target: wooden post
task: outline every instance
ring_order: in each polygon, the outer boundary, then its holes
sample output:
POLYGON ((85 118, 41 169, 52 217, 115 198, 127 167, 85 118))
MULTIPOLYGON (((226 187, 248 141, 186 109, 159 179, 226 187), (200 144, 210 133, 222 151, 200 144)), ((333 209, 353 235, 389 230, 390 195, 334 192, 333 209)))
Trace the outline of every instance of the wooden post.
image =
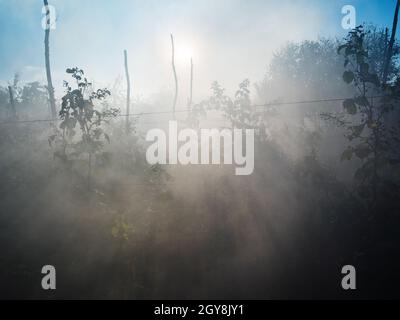
POLYGON ((171 33, 171 37, 172 55, 172 67, 174 76, 175 84, 175 94, 173 104, 173 118, 175 121, 175 113, 178 95, 178 82, 176 70, 175 65, 175 55, 174 40, 173 36, 171 33))
POLYGON ((55 103, 54 90, 52 82, 52 79, 50 67, 49 41, 50 35, 50 11, 48 7, 48 0, 44 0, 44 5, 46 9, 46 18, 45 41, 45 63, 46 67, 47 85, 48 92, 52 119, 56 119, 57 116, 55 103))
POLYGON ((16 119, 17 117, 16 111, 14 98, 12 88, 11 86, 8 86, 10 100, 11 112, 11 117, 12 119, 16 119))
POLYGON ((124 50, 124 58, 125 72, 127 84, 127 92, 126 111, 126 132, 128 135, 130 128, 129 116, 130 112, 130 96, 131 92, 130 78, 129 74, 128 63, 127 50, 124 50))
POLYGON ((194 68, 193 64, 193 60, 191 57, 190 63, 191 61, 191 65, 190 82, 190 91, 189 104, 189 108, 191 108, 193 101, 193 74, 194 68))
POLYGON ((398 0, 396 6, 394 18, 393 23, 392 30, 386 57, 384 70, 383 77, 382 81, 383 81, 382 85, 385 86, 388 79, 387 80, 389 73, 389 69, 393 53, 393 48, 395 41, 397 27, 398 21, 398 17, 400 5, 400 0, 398 0))

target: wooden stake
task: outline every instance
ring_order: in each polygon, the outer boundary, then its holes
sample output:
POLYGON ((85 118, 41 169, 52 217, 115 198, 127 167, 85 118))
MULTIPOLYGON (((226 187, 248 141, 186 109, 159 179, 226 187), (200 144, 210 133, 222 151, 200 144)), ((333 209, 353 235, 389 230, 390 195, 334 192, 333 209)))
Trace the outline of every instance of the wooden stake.
POLYGON ((173 120, 175 120, 175 113, 178 95, 178 82, 176 70, 175 65, 175 55, 174 40, 173 36, 171 33, 171 37, 172 55, 172 67, 174 76, 175 84, 175 94, 173 104, 173 120))
POLYGON ((126 111, 126 132, 128 135, 130 128, 129 116, 130 112, 130 96, 131 92, 130 91, 131 89, 129 72, 128 65, 127 50, 124 50, 124 60, 125 70, 127 85, 127 92, 126 111))
POLYGON ((44 0, 44 5, 46 9, 46 18, 45 41, 45 63, 46 67, 47 85, 48 92, 52 119, 56 119, 57 116, 55 103, 54 90, 52 82, 52 79, 50 67, 49 41, 50 35, 50 11, 48 7, 48 0, 44 0))
POLYGON ((189 103, 189 107, 191 107, 193 102, 193 74, 194 68, 193 64, 193 60, 192 57, 190 61, 191 63, 191 67, 190 84, 190 92, 189 103))
POLYGON ((400 5, 400 0, 398 0, 396 6, 395 12, 392 29, 391 35, 391 39, 390 39, 386 58, 383 76, 383 86, 386 86, 386 83, 388 79, 390 63, 392 58, 393 52, 393 48, 395 41, 397 27, 398 21, 398 17, 400 5))

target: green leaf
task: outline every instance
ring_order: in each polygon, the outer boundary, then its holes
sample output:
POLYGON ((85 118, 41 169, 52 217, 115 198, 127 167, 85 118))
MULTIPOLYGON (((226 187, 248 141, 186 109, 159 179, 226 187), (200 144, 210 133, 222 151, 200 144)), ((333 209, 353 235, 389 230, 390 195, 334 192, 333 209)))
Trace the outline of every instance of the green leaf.
POLYGON ((346 83, 351 84, 349 83, 353 82, 354 78, 354 73, 350 71, 345 71, 343 74, 343 79, 346 83))
POLYGON ((347 99, 343 101, 343 106, 348 113, 353 115, 357 113, 357 107, 355 103, 354 99, 347 99))
POLYGON ((342 154, 341 157, 341 161, 350 160, 351 160, 351 159, 353 155, 354 149, 352 147, 348 147, 342 154))

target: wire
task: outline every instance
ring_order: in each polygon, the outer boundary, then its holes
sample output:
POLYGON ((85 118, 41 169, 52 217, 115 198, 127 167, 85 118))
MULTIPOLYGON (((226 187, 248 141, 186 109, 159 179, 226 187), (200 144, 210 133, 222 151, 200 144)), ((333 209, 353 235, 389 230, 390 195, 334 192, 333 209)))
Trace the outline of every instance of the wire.
MULTIPOLYGON (((335 102, 342 101, 353 98, 332 98, 330 99, 322 99, 306 100, 283 102, 273 102, 262 104, 249 105, 252 107, 267 107, 288 105, 307 104, 311 104, 325 102, 335 102)), ((141 116, 152 115, 164 114, 183 113, 192 111, 192 108, 186 108, 184 109, 180 109, 173 111, 158 111, 137 113, 125 114, 120 114, 115 117, 141 116)), ((36 123, 34 122, 54 122, 60 119, 36 119, 34 120, 20 120, 8 121, 0 122, 0 125, 11 124, 36 123)), ((381 98, 385 96, 374 96, 370 98, 381 98)), ((207 109, 208 111, 213 110, 218 110, 214 108, 212 109, 207 109)))

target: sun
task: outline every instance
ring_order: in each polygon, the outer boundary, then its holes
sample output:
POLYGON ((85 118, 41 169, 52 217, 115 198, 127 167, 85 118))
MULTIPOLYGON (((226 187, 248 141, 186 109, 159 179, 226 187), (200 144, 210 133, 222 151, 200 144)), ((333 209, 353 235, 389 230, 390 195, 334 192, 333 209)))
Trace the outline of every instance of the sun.
POLYGON ((185 44, 176 44, 176 62, 182 64, 189 63, 191 59, 192 59, 194 55, 194 51, 193 46, 185 44))

